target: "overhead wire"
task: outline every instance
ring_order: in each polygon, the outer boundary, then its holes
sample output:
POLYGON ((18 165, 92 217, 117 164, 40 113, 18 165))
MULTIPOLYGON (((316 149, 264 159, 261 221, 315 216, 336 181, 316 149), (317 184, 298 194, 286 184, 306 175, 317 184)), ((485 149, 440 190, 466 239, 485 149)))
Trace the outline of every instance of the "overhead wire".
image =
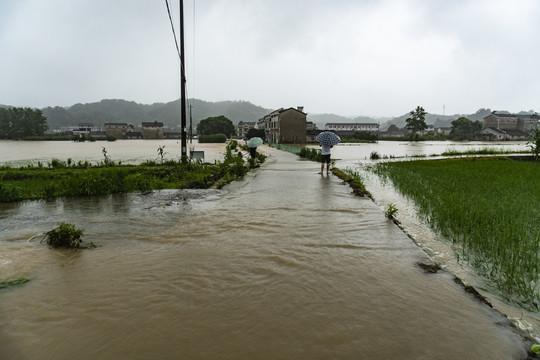
POLYGON ((180 51, 176 34, 173 21, 172 16, 170 9, 169 2, 168 0, 165 0, 166 5, 169 18, 172 31, 174 39, 175 44, 180 61, 181 59, 181 55, 180 51))
MULTIPOLYGON (((181 52, 179 47, 179 43, 177 38, 172 15, 172 11, 171 10, 172 6, 169 5, 169 0, 165 0, 166 5, 169 19, 170 21, 171 29, 173 34, 176 50, 177 48, 177 53, 180 61, 182 74, 181 73, 181 78, 183 73, 185 80, 185 72, 184 63, 182 60, 181 52)), ((186 101, 188 109, 190 107, 187 87, 185 88, 186 96, 186 101)), ((193 4, 195 7, 195 0, 193 0, 193 4)), ((181 86, 185 86, 185 84, 181 84, 181 86)), ((195 13, 193 14, 194 18, 195 18, 195 13)), ((181 21, 183 20, 182 18, 181 21)), ((187 78, 186 81, 187 83, 187 78)))

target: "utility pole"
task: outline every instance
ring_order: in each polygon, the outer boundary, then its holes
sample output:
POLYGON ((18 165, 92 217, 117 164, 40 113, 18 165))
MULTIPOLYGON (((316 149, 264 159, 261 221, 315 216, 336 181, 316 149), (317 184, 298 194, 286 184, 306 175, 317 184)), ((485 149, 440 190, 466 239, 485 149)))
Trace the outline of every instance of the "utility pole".
POLYGON ((183 163, 187 162, 187 150, 186 127, 186 100, 185 87, 186 83, 185 70, 184 38, 184 21, 183 0, 179 0, 180 14, 180 42, 181 62, 180 66, 181 80, 181 157, 183 163))
POLYGON ((190 118, 190 122, 189 135, 190 145, 191 147, 193 135, 192 126, 192 107, 191 103, 189 107, 190 109, 190 113, 189 111, 190 118))

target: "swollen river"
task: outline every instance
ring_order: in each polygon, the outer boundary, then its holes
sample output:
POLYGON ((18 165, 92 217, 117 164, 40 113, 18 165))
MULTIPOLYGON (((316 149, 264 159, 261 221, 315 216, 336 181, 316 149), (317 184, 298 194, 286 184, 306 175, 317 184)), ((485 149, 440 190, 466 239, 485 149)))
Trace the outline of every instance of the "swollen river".
POLYGON ((446 271, 428 275, 415 264, 430 260, 371 200, 357 197, 337 177, 317 175, 319 165, 278 150, 261 147, 269 156, 266 164, 222 190, 169 191, 90 198, 82 198, 0 205, 0 279, 25 276, 31 279, 29 283, 0 291, 0 359, 389 359, 525 359, 528 345, 505 317, 468 295, 446 271), (98 248, 76 251, 51 249, 30 236, 54 228, 61 220, 85 228, 84 241, 98 244, 98 248))

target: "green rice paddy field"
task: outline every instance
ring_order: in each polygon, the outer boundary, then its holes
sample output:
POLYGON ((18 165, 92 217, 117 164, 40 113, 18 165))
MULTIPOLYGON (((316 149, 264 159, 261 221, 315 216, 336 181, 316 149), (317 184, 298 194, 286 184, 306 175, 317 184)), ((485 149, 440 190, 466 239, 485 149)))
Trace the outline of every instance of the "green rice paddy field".
POLYGON ((371 169, 384 179, 392 182, 397 190, 416 203, 420 216, 425 218, 431 227, 451 241, 460 245, 460 250, 456 255, 461 259, 467 261, 492 282, 509 301, 518 303, 531 310, 540 310, 539 276, 540 272, 540 162, 498 157, 482 158, 468 157, 456 159, 386 162, 377 164, 371 169))

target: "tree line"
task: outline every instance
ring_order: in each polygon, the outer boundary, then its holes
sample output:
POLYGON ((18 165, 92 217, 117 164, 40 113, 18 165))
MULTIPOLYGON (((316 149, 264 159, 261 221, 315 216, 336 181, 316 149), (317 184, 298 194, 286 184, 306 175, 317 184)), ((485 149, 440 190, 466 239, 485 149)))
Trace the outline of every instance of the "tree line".
POLYGON ((0 139, 21 139, 33 136, 43 136, 48 129, 47 120, 40 109, 22 108, 13 107, 9 108, 0 108, 0 139))

